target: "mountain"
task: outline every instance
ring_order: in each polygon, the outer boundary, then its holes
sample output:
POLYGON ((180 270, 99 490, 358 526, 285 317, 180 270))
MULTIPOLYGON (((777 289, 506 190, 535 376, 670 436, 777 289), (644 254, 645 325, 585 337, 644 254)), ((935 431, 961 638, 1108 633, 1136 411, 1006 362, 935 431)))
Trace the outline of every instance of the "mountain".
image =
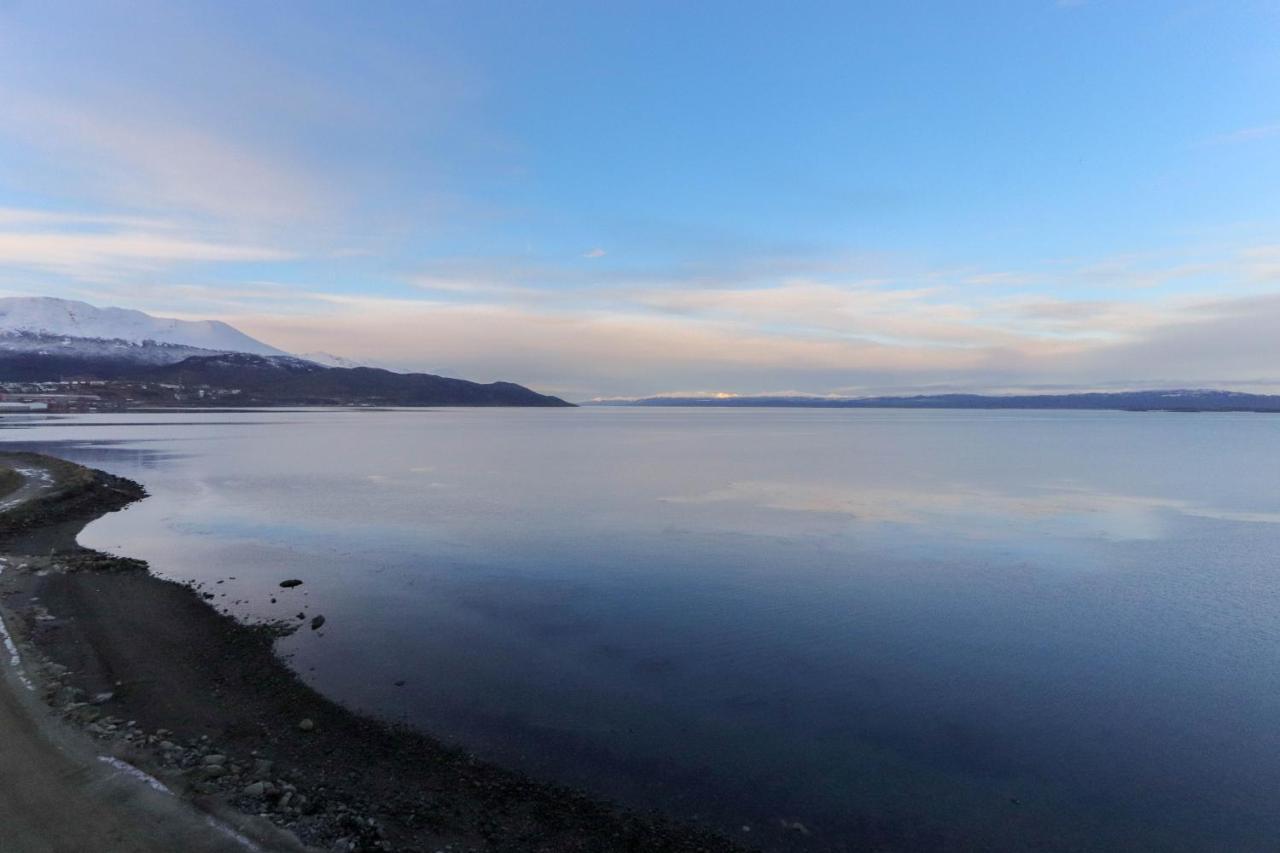
POLYGON ((404 374, 361 366, 328 355, 306 360, 265 344, 222 322, 163 319, 133 311, 44 297, 0 298, 0 374, 1 392, 26 395, 68 409, 126 409, 133 406, 186 405, 289 406, 567 406, 571 404, 510 382, 479 383, 428 374, 404 374))
POLYGON ((77 341, 93 342, 85 348, 99 352, 115 350, 114 355, 125 358, 153 354, 167 346, 174 355, 184 350, 211 352, 241 352, 262 355, 288 355, 282 351, 257 340, 224 323, 217 321, 189 321, 153 317, 140 311, 117 308, 101 308, 81 302, 45 297, 11 297, 0 299, 0 348, 27 351, 39 346, 75 349, 77 341))
POLYGON ((23 353, 0 354, 0 389, 18 399, 53 399, 56 406, 76 410, 128 409, 143 406, 317 406, 340 405, 383 406, 508 406, 567 407, 572 404, 509 382, 480 383, 429 374, 401 374, 377 368, 333 368, 295 357, 229 353, 190 357, 173 364, 147 364, 117 360, 23 353))
POLYGON ((956 394, 846 398, 791 396, 654 397, 629 400, 594 400, 591 405, 638 406, 743 407, 968 409, 1035 409, 1161 411, 1237 411, 1280 412, 1280 396, 1200 389, 1180 389, 1050 395, 996 395, 956 394))
POLYGON ((146 405, 209 405, 570 406, 564 401, 506 381, 484 384, 428 374, 405 374, 362 366, 331 356, 321 356, 325 362, 297 357, 257 340, 222 322, 161 319, 140 312, 51 298, 0 298, 0 374, 1 392, 43 400, 64 408, 118 409, 146 405))

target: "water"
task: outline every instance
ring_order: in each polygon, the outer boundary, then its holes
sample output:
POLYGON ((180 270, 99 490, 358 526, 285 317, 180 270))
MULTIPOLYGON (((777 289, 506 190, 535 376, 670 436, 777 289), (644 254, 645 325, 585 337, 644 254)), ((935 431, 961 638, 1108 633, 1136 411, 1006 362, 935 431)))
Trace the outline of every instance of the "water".
POLYGON ((0 441, 47 450, 144 482, 154 497, 89 526, 84 544, 146 559, 163 576, 214 583, 219 605, 248 618, 326 615, 322 632, 301 631, 281 646, 308 681, 342 702, 414 724, 509 765, 715 826, 776 849, 1274 850, 1280 834, 1280 418, 1270 416, 1047 412, 585 409, 573 410, 310 411, 107 415, 5 421, 0 441), (293 592, 276 585, 289 576, 306 582, 293 592))

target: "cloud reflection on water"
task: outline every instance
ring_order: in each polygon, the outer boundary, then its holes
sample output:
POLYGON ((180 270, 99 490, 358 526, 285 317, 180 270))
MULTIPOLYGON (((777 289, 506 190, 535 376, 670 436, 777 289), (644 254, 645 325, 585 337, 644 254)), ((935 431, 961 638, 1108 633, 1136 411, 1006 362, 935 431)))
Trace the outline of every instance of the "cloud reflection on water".
POLYGON ((951 486, 928 489, 883 488, 851 488, 833 484, 754 481, 735 481, 724 487, 695 495, 666 497, 663 502, 690 505, 730 504, 786 512, 844 516, 862 523, 922 526, 932 531, 978 539, 1008 536, 1010 523, 1042 533, 1071 536, 1098 536, 1118 540, 1144 540, 1161 538, 1168 514, 1233 522, 1280 524, 1280 512, 1231 510, 1185 500, 1109 493, 1075 486, 1049 486, 1021 494, 951 486))

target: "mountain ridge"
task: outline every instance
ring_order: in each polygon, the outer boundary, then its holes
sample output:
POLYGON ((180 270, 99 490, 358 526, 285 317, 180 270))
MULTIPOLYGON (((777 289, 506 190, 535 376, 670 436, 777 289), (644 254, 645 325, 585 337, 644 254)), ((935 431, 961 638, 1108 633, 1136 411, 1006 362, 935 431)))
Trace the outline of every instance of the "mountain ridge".
POLYGON ((950 394, 856 397, 826 397, 795 395, 652 397, 623 400, 594 400, 587 405, 612 406, 731 408, 827 408, 988 409, 1218 411, 1280 412, 1280 395, 1267 395, 1209 389, 1155 389, 1133 391, 1006 395, 950 394))
POLYGON ((0 297, 0 338, 45 338, 50 342, 71 339, 119 342, 140 346, 148 344, 164 344, 208 351, 246 352, 260 355, 283 356, 289 353, 255 339, 226 323, 214 320, 185 320, 155 317, 142 311, 112 307, 99 307, 84 302, 47 297, 0 297))
POLYGON ((508 382, 481 383, 430 374, 402 374, 372 367, 334 368, 293 357, 275 357, 241 353, 222 353, 190 357, 174 364, 146 364, 116 360, 0 353, 0 383, 23 386, 23 390, 6 389, 4 397, 37 399, 46 394, 93 397, 87 407, 130 408, 165 405, 233 406, 497 406, 572 407, 572 403, 508 382))

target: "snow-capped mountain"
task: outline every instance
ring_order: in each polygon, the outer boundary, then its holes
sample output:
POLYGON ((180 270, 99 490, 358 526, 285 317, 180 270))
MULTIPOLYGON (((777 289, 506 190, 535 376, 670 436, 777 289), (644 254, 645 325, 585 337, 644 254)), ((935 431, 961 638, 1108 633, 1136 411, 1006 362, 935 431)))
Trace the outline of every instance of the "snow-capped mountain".
POLYGON ((116 308, 99 308, 82 302, 45 297, 0 297, 0 348, 34 351, 42 347, 53 347, 60 351, 85 348, 94 351, 83 354, 113 354, 126 358, 144 351, 172 350, 172 356, 183 350, 198 350, 205 354, 212 352, 241 352, 269 356, 288 355, 241 332, 228 324, 216 321, 190 321, 153 317, 140 311, 116 308), (93 342, 91 347, 80 342, 93 342))
POLYGON ((19 384, 21 393, 33 393, 24 386, 33 384, 69 387, 77 391, 58 403, 64 406, 87 405, 78 393, 80 382, 93 382, 92 410, 125 409, 146 405, 384 405, 569 406, 566 402, 509 382, 478 383, 428 374, 403 374, 377 368, 352 369, 355 363, 330 355, 293 356, 246 335, 225 323, 185 321, 153 317, 140 311, 96 307, 85 303, 51 298, 0 298, 0 382, 19 384))

